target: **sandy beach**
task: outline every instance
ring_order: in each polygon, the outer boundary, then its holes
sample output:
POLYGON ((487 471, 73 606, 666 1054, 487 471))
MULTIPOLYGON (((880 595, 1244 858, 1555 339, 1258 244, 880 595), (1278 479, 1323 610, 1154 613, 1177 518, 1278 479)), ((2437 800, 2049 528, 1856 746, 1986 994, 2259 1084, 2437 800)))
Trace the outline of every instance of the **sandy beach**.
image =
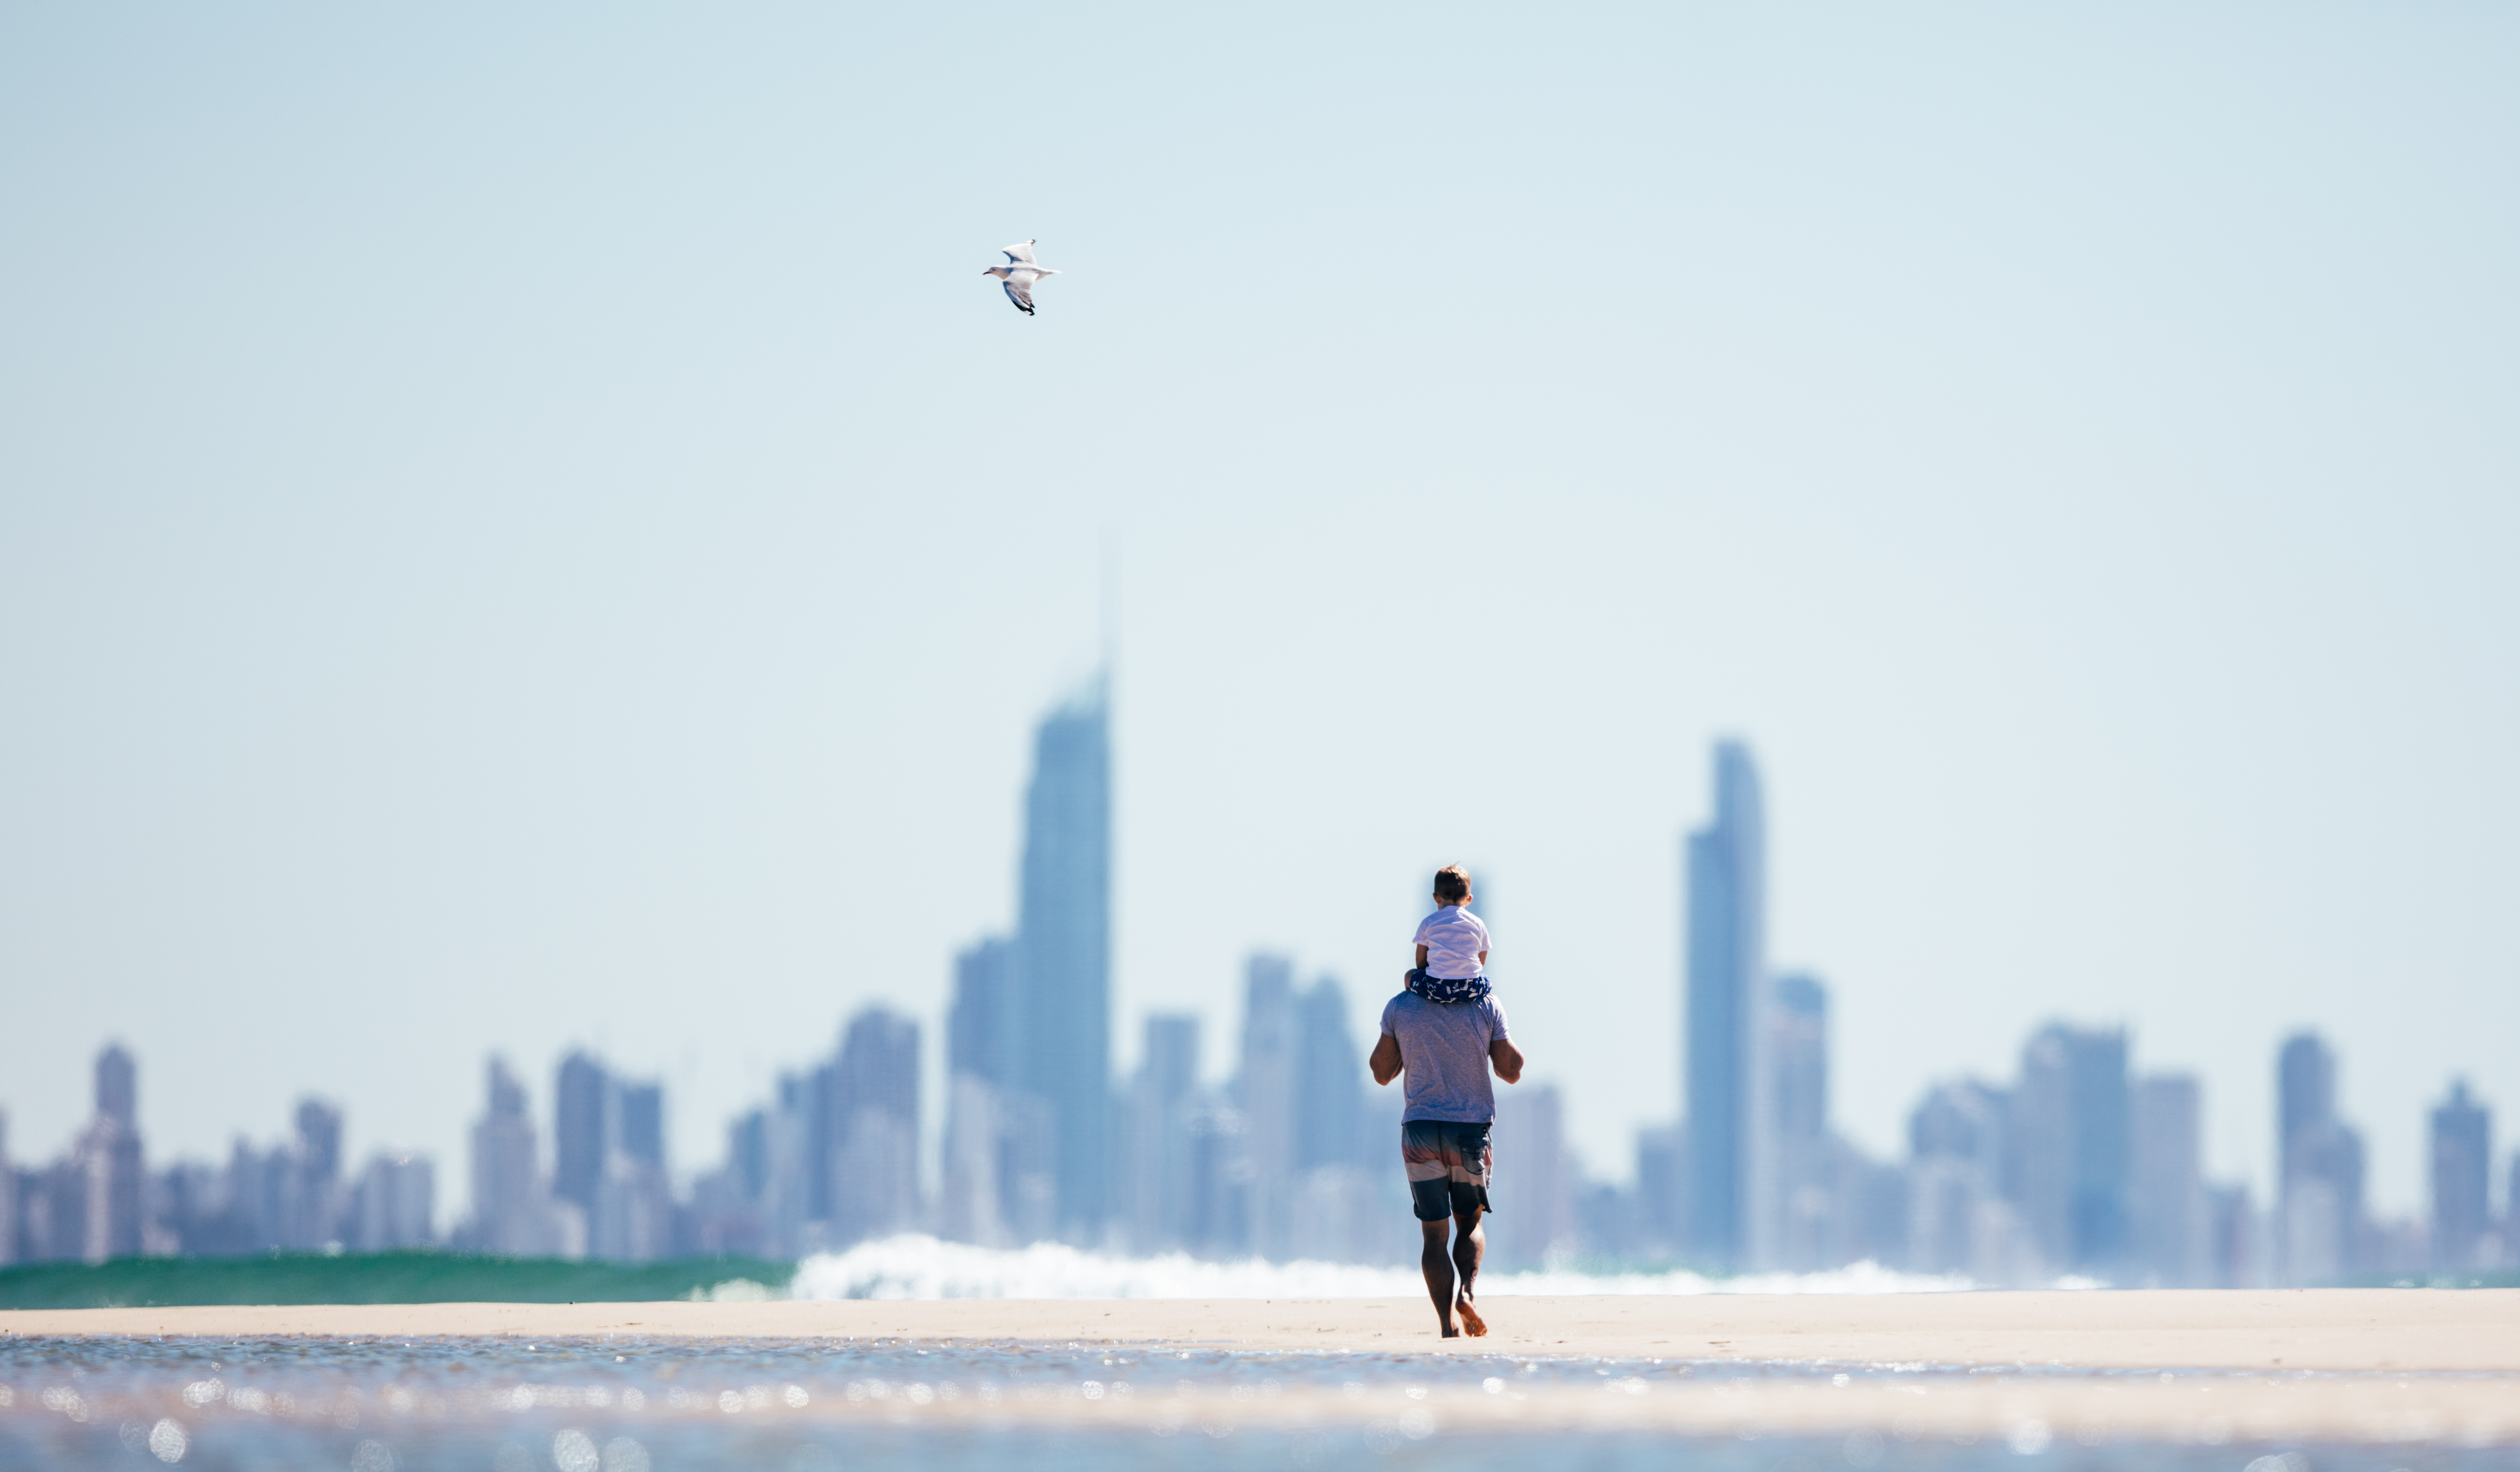
MULTIPOLYGON (((587 1338, 692 1342, 691 1377, 702 1383, 730 1340, 781 1341, 799 1366, 822 1362, 797 1341, 855 1339, 936 1382, 799 1387, 752 1386, 650 1402, 643 1425, 717 1423, 730 1413, 786 1417, 796 1427, 1025 1424, 1155 1432, 1391 1425, 1432 1429, 1737 1437, 1787 1436, 2009 1441, 2014 1450, 2133 1438, 2209 1447, 2282 1442, 2520 1446, 2520 1291, 2320 1291, 1496 1298, 1486 1306, 1496 1331, 1482 1340, 1439 1341, 1422 1300, 1000 1300, 141 1308, 0 1313, 0 1343, 49 1336, 335 1337, 354 1341, 498 1337, 547 1354, 587 1338), (1078 1381, 1000 1396, 953 1384, 955 1346, 1012 1354, 1085 1351, 1078 1381), (1219 1377, 1215 1351, 1356 1354, 1366 1383, 1341 1385, 1337 1369, 1258 1359, 1219 1377), (1541 1360, 1579 1361, 1550 1372, 1541 1360)), ((534 1380, 546 1404, 579 1405, 569 1379, 585 1357, 565 1353, 534 1380)))
POLYGON ((1423 1300, 993 1300, 600 1304, 144 1308, 0 1312, 0 1335, 346 1336, 363 1338, 454 1335, 864 1338, 1196 1345, 1248 1350, 1335 1350, 1783 1361, 2335 1371, 2520 1371, 2520 1290, 1964 1292, 1957 1294, 1493 1298, 1484 1305, 1495 1332, 1483 1340, 1440 1341, 1423 1300))

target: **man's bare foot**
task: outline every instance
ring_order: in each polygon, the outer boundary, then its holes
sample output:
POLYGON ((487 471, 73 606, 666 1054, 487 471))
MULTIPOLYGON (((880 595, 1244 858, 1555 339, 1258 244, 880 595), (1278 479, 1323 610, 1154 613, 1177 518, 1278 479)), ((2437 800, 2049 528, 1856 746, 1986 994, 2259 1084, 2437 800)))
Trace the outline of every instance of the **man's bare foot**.
POLYGON ((1472 1337, 1483 1337, 1489 1332, 1483 1319, 1478 1314, 1467 1296, 1461 1296, 1456 1303, 1456 1311, 1467 1334, 1472 1337))

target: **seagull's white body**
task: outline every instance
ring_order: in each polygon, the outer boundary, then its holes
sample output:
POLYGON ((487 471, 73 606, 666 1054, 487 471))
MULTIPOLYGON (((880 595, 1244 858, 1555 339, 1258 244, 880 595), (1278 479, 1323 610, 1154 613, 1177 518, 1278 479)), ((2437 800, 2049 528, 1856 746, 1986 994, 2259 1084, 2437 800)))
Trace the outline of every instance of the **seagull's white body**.
POLYGON ((1038 241, 1028 241, 1003 247, 1009 263, 984 269, 984 273, 1000 279, 1008 296, 1018 309, 1028 316, 1035 312, 1031 297, 1032 287, 1041 279, 1060 272, 1037 265, 1032 248, 1038 241))

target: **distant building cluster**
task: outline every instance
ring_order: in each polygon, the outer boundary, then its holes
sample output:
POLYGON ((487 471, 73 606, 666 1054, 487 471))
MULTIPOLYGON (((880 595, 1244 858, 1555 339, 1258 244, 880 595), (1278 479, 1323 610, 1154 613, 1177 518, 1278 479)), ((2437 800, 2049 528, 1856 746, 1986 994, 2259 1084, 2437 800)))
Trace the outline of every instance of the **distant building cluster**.
MULTIPOLYGON (((439 1233, 430 1160, 388 1150, 346 1175, 340 1110, 310 1097, 269 1145, 238 1140, 226 1162, 148 1167, 137 1121, 135 1061, 116 1046, 97 1058, 94 1116, 55 1163, 13 1167, 0 1116, 0 1262, 444 1245, 496 1254, 643 1260, 705 1252, 793 1257, 914 1230, 995 1247, 1053 1240, 1121 1252, 1401 1264, 1419 1252, 1396 1151, 1401 1090, 1368 1088, 1363 1062, 1372 1039, 1339 981, 1264 953, 1246 960, 1239 1035, 1212 1086, 1195 1015, 1147 1015, 1136 1073, 1115 1080, 1110 1063, 1110 764, 1105 692, 1098 683, 1052 713, 1036 731, 1014 926, 954 957, 943 1042, 941 1148, 925 1152, 920 1022, 879 1004, 850 1016, 825 1059, 778 1078, 768 1097, 730 1124, 722 1162, 679 1178, 668 1161, 665 1091, 581 1049, 562 1057, 552 1079, 548 1137, 518 1075, 492 1057, 470 1145, 471 1215, 439 1233)), ((2497 1269, 2519 1260, 2520 1153, 2497 1212, 2492 1113, 2458 1082, 2429 1118, 2430 1211, 2423 1226, 2376 1221, 2364 1200, 2364 1139, 2337 1111, 2337 1056, 2316 1034, 2287 1039, 2276 1057, 2275 1198, 2260 1209, 2244 1186, 2205 1179, 2202 1090, 2193 1075, 2139 1070, 2124 1030, 2050 1023, 2025 1041, 2013 1078, 1938 1083, 1912 1111, 1903 1160, 1874 1160, 1832 1127, 1829 991, 1816 975, 1770 966, 1761 780, 1748 749, 1728 741, 1715 749, 1713 819, 1686 839, 1681 1119, 1640 1133, 1632 1185, 1589 1181, 1565 1138, 1563 1094, 1544 1081, 1500 1090, 1491 1267, 1688 1267, 1713 1273, 1821 1271, 1862 1262, 2009 1286, 2077 1276, 2118 1284, 2261 1285, 2497 1269)))
POLYGON ((46 1167, 21 1168, 9 1162, 5 1117, 0 1117, 0 1262, 101 1261, 126 1256, 243 1255, 281 1249, 384 1250, 432 1242, 434 1178, 428 1158, 381 1151, 352 1179, 342 1174, 342 1114, 319 1098, 300 1101, 289 1136, 261 1149, 239 1137, 225 1165, 182 1161, 158 1171, 148 1170, 137 1121, 138 1077, 135 1060, 117 1045, 101 1051, 94 1069, 94 1114, 64 1156, 46 1167))
MULTIPOLYGON (((2003 1285, 2076 1276, 2122 1284, 2198 1286, 2317 1283, 2372 1273, 2464 1272, 2513 1263, 2509 1211, 2498 1224, 2491 1204, 2491 1117, 2460 1082, 2431 1119, 2432 1227, 2375 1222, 2364 1199, 2362 1137, 2336 1115, 2336 1055, 2313 1033, 2287 1039, 2277 1055, 2277 1197, 2261 1213, 2243 1185, 2208 1182, 2202 1167, 2202 1086, 2191 1074, 2137 1072, 2124 1030, 2049 1023, 2026 1040, 2012 1081, 1957 1080, 1933 1087, 1911 1114, 1905 1161, 1874 1161, 1829 1128, 1827 994, 1816 977, 1771 971, 1766 954, 1763 799, 1755 764, 1744 746, 1726 741, 1714 753, 1714 821, 1687 838, 1682 1123, 1640 1136, 1633 1188, 1585 1187, 1568 1251, 1627 1261, 1678 1261, 1723 1271, 1816 1271, 1859 1261, 2003 1285)), ((2520 1198, 2520 1155, 2513 1156, 2506 1203, 2520 1198)))

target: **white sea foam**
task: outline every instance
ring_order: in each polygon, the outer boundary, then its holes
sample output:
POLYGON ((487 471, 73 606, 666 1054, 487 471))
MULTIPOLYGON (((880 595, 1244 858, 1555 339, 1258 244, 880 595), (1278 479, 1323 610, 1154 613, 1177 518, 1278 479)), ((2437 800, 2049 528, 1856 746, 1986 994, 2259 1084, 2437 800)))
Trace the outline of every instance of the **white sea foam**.
MULTIPOLYGON (((1408 1297, 1424 1292, 1422 1278, 1414 1269, 1319 1262, 1205 1261, 1179 1254, 1138 1258, 1107 1255, 1049 1242, 1019 1249, 994 1249, 908 1233, 803 1260, 788 1289, 797 1299, 1094 1298, 1226 1299, 1408 1297)), ((1557 1270, 1481 1275, 1480 1290, 1487 1295, 1692 1294, 1717 1293, 1879 1293, 1959 1291, 1974 1286, 1967 1278, 1895 1272, 1868 1262, 1826 1272, 1751 1274, 1716 1280, 1686 1271, 1598 1274, 1557 1270)))

